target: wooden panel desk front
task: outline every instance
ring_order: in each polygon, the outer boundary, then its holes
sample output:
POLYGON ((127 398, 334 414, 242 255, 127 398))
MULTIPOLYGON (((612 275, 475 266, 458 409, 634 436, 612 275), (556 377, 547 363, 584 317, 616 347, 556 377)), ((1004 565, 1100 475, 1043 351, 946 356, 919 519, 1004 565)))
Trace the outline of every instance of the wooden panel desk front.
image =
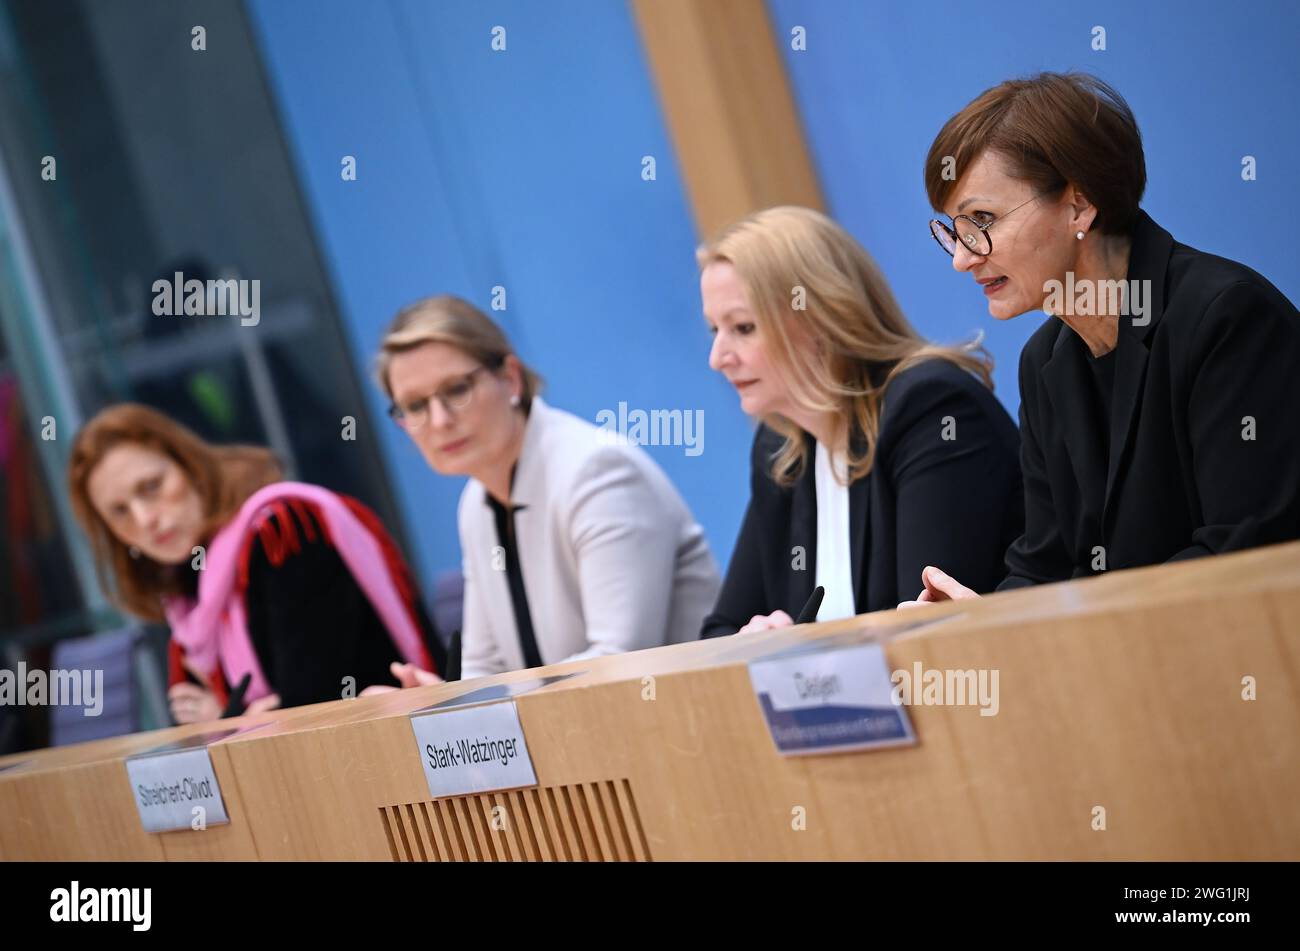
POLYGON ((824 859, 1300 859, 1300 543, 931 607, 671 647, 224 721, 221 728, 252 726, 208 747, 232 822, 206 830, 149 835, 142 831, 125 772, 125 757, 213 727, 184 727, 0 759, 0 857, 11 859, 547 860, 824 859), (754 696, 746 663, 792 644, 855 633, 882 643, 891 669, 998 671, 997 713, 983 717, 979 706, 910 705, 917 746, 869 752, 803 757, 778 756, 754 696), (537 788, 431 800, 409 720, 410 712, 466 694, 509 684, 520 690, 515 700, 538 780, 537 788))

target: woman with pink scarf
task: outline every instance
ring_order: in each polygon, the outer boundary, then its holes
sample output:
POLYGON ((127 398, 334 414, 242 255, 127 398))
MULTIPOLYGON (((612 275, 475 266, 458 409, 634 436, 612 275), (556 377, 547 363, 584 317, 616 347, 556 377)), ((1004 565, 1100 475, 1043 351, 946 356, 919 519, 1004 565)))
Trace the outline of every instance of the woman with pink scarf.
POLYGON ((243 446, 212 446, 157 411, 133 403, 102 410, 77 434, 68 471, 72 506, 93 547, 102 584, 116 605, 140 618, 166 622, 172 630, 169 701, 179 724, 354 696, 369 686, 394 684, 393 670, 410 665, 442 672, 446 661, 401 555, 374 513, 356 500, 313 485, 282 481, 279 465, 267 449, 243 446))

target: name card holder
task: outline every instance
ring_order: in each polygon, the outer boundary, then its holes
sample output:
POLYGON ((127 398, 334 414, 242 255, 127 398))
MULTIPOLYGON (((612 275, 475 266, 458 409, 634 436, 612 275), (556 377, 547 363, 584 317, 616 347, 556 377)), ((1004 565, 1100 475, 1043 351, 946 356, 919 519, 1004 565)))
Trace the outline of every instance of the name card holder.
POLYGON ((208 750, 205 745, 198 748, 159 750, 128 758, 125 764, 135 802, 145 831, 151 833, 197 829, 230 823, 208 750))
POLYGON ((537 780, 514 700, 412 714, 410 721, 432 799, 534 786, 537 780))
POLYGON ((876 642, 829 649, 806 648, 781 652, 778 656, 751 661, 748 668, 755 694, 778 752, 784 755, 803 755, 857 751, 916 744, 917 740, 905 707, 894 702, 894 688, 882 646, 876 642))

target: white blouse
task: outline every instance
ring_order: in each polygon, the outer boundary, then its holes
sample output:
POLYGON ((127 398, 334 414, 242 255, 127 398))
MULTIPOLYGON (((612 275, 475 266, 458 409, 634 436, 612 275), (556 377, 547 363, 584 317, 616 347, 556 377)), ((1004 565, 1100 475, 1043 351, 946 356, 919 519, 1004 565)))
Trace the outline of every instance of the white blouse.
POLYGON ((815 457, 815 479, 817 518, 815 584, 825 589, 824 599, 817 616, 817 621, 831 621, 856 615, 850 546, 850 503, 847 482, 847 463, 844 455, 836 454, 833 465, 843 481, 837 481, 832 471, 832 457, 824 445, 817 442, 815 457))

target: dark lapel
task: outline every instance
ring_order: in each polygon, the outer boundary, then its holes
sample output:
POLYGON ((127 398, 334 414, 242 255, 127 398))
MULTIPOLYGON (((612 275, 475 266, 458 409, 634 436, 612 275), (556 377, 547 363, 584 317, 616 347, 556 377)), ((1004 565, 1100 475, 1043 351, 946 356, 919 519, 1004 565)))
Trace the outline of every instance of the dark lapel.
MULTIPOLYGON (((1092 386, 1084 343, 1068 325, 1060 323, 1052 354, 1040 372, 1052 406, 1052 420, 1064 440, 1076 480, 1081 488, 1085 499, 1090 497, 1090 486, 1099 490, 1106 476, 1102 460, 1105 429, 1100 420, 1094 418, 1088 394, 1092 386)), ((1099 520, 1101 512, 1094 512, 1099 520)))
POLYGON ((809 437, 807 443, 810 449, 806 465, 802 474, 791 490, 790 534, 789 543, 792 549, 789 553, 782 553, 780 557, 787 558, 793 563, 795 547, 803 547, 805 571, 792 571, 790 587, 791 602, 786 610, 794 617, 801 610, 815 587, 817 543, 816 535, 817 521, 815 470, 815 442, 809 437))
MULTIPOLYGON (((863 562, 871 556, 867 544, 871 504, 870 488, 873 474, 869 474, 849 484, 850 549, 855 609, 860 612, 866 611, 864 600, 867 593, 864 589, 865 579, 869 566, 863 562)), ((852 441, 852 450, 855 454, 864 452, 866 447, 865 440, 855 432, 852 441)), ((884 420, 884 410, 882 405, 880 418, 884 420)))
POLYGON ((860 613, 866 611, 864 581, 868 567, 864 562, 870 555, 866 542, 870 520, 871 496, 869 489, 873 474, 869 474, 851 483, 849 491, 850 501, 850 528, 851 562, 854 585, 854 602, 856 610, 860 613))
POLYGON ((1142 292, 1147 310, 1141 326, 1131 317, 1121 317, 1119 323, 1112 414, 1110 422, 1110 448, 1103 521, 1103 529, 1109 538, 1108 516, 1113 517, 1112 499, 1131 451, 1133 435, 1140 408, 1140 400, 1150 352, 1148 342, 1163 313, 1166 272, 1174 241, 1170 234, 1153 221, 1145 212, 1139 212, 1130 253, 1128 281, 1149 281, 1150 293, 1142 292))

